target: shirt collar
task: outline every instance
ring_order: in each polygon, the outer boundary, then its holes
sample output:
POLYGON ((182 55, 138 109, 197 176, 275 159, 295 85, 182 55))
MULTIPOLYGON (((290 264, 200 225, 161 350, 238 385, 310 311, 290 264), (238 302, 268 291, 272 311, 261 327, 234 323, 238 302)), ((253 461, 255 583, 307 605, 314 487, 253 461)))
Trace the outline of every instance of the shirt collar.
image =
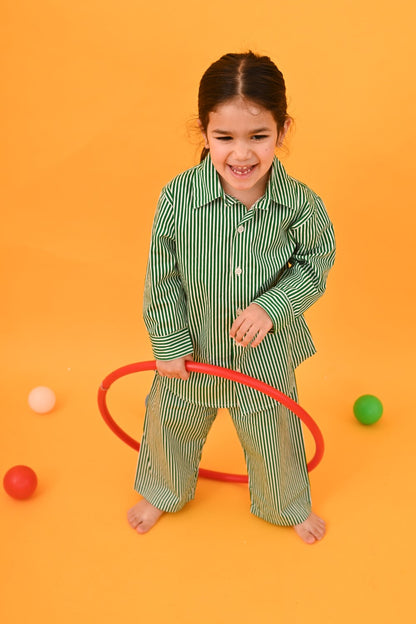
MULTIPOLYGON (((297 208, 297 195, 295 187, 295 180, 288 175, 284 167, 277 157, 274 157, 271 173, 263 200, 259 200, 259 207, 268 209, 271 201, 279 205, 283 205, 289 208, 297 208)), ((194 208, 199 208, 210 203, 216 199, 220 198, 224 198, 225 194, 221 184, 219 176, 212 162, 209 153, 206 158, 196 167, 196 175, 194 179, 194 208)))
POLYGON ((275 203, 295 210, 299 205, 298 192, 298 182, 288 175, 284 167, 277 157, 274 157, 271 174, 266 189, 265 197, 270 199, 275 203))
POLYGON ((208 154, 202 162, 195 167, 196 173, 193 184, 194 188, 194 208, 199 208, 210 203, 216 199, 224 197, 224 193, 219 176, 212 162, 210 155, 208 154))

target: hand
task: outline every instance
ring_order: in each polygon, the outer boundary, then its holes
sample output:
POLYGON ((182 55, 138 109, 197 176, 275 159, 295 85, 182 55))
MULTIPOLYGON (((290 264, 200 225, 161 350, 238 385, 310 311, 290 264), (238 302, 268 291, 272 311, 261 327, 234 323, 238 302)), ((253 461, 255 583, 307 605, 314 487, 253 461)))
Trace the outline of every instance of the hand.
POLYGON ((170 360, 156 360, 156 368, 159 375, 168 377, 169 378, 179 378, 185 380, 189 378, 190 373, 186 370, 185 365, 185 361, 193 361, 192 353, 188 355, 183 357, 170 360))
POLYGON ((232 326, 230 332, 230 336, 240 345, 246 347, 251 343, 252 348, 258 346, 262 341, 268 332, 273 328, 273 324, 267 312, 257 304, 252 303, 237 317, 232 326))

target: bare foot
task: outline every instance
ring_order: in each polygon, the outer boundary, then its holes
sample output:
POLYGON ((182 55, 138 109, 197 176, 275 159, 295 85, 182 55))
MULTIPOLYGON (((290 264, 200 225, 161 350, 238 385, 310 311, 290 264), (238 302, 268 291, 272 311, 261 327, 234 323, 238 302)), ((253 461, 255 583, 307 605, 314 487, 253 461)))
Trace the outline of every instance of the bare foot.
POLYGON ((308 544, 312 544, 320 540, 324 537, 326 530, 325 521, 312 512, 308 518, 302 523, 294 526, 295 531, 304 542, 308 544))
POLYGON ((133 507, 129 510, 127 515, 129 523, 133 529, 134 529, 139 533, 143 534, 149 531, 157 522, 164 512, 151 505, 146 499, 142 499, 133 507))

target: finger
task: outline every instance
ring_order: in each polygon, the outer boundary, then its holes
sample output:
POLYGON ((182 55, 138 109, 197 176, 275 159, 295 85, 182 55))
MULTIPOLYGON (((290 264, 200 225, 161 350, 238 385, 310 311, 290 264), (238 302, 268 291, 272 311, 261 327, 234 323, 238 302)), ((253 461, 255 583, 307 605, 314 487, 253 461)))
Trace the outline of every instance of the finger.
POLYGON ((253 341, 258 338, 255 337, 257 337, 259 332, 258 328, 254 328, 249 332, 247 333, 242 344, 244 345, 242 346, 248 346, 250 343, 252 347, 253 345, 253 341))
POLYGON ((263 340, 266 335, 266 332, 263 330, 259 330, 258 334, 257 335, 253 341, 251 345, 254 348, 258 346, 263 340))
POLYGON ((178 378, 182 379, 183 377, 184 379, 187 374, 187 373, 185 369, 181 367, 177 367, 177 368, 170 369, 166 376, 171 379, 178 378))
POLYGON ((182 379, 186 380, 188 379, 190 375, 190 371, 187 370, 186 365, 187 362, 192 362, 194 361, 193 356, 194 355, 190 354, 186 356, 185 357, 183 364, 183 374, 182 379))
POLYGON ((255 326, 251 326, 247 332, 242 336, 238 342, 241 346, 247 346, 253 339, 257 334, 258 330, 255 326))
POLYGON ((253 326, 251 321, 247 320, 241 324, 241 325, 235 334, 235 340, 238 342, 242 342, 245 336, 252 330, 253 326))
POLYGON ((230 336, 235 339, 235 335, 238 330, 240 327, 243 321, 243 319, 237 318, 233 323, 230 330, 230 336))
POLYGON ((235 337, 235 334, 245 325, 249 325, 253 324, 251 319, 247 317, 246 313, 243 311, 234 321, 231 328, 230 333, 231 337, 235 337))
POLYGON ((187 371, 186 366, 186 362, 184 359, 176 369, 175 372, 175 377, 181 379, 186 380, 190 377, 190 372, 187 371))
POLYGON ((168 369, 160 368, 162 369, 158 369, 158 374, 163 377, 170 378, 168 379, 176 378, 180 377, 182 371, 169 368, 168 369))

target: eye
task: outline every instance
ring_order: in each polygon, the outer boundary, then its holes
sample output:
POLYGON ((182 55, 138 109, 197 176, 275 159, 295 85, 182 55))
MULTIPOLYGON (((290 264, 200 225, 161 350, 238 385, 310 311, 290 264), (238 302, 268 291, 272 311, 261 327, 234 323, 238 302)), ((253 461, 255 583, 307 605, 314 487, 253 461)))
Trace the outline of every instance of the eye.
POLYGON ((260 141, 268 138, 268 135, 264 135, 258 134, 260 135, 253 135, 252 139, 253 138, 256 141, 260 141))
POLYGON ((228 141, 232 140, 232 137, 230 136, 220 136, 216 137, 217 140, 225 142, 228 141))

